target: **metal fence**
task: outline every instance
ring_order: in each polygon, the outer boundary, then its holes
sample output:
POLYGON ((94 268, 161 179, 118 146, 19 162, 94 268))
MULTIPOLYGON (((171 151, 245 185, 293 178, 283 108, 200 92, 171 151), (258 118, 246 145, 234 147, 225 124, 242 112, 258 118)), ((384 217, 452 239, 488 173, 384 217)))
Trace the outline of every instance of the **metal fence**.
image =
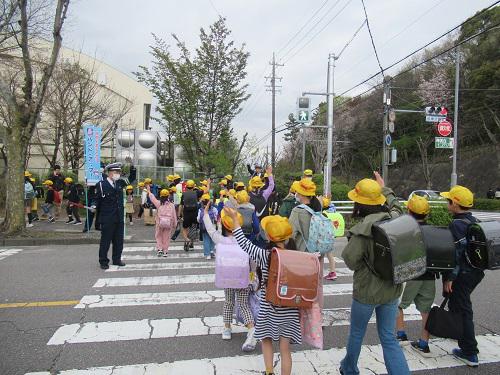
MULTIPOLYGON (((353 206, 354 202, 349 200, 347 201, 334 201, 332 202, 335 206, 337 212, 344 214, 351 214, 353 210, 353 206)), ((439 200, 437 201, 429 201, 430 207, 434 206, 434 207, 447 204, 446 200, 439 200)), ((407 201, 403 200, 405 201, 400 201, 401 204, 403 204, 407 202, 407 201)))

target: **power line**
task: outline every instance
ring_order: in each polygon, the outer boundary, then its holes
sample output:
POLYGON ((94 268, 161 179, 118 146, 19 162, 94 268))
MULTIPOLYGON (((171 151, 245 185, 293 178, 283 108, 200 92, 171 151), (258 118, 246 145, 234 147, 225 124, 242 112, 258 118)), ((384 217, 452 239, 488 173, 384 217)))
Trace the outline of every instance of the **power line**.
MULTIPOLYGON (((421 51, 445 36, 456 30, 466 23, 482 14, 483 13, 500 2, 500 0, 497 1, 468 19, 464 21, 450 30, 429 42, 428 43, 395 62, 386 68, 382 68, 382 72, 377 72, 366 79, 340 94, 341 96, 364 84, 372 79, 376 77, 381 73, 388 70, 421 51)), ((479 33, 472 37, 468 38, 452 47, 415 66, 416 68, 422 64, 442 55, 443 54, 467 41, 471 40, 474 37, 481 35, 484 31, 489 31, 492 27, 479 33)), ((409 71, 415 68, 410 68, 409 71)), ((403 73, 398 73, 399 75, 403 73)), ((391 80, 394 78, 393 76, 391 80)), ((493 26, 496 27, 497 25, 493 26)))
POLYGON ((342 12, 352 1, 353 0, 348 0, 346 4, 325 24, 319 31, 315 34, 304 44, 291 55, 285 62, 286 63, 290 61, 292 59, 299 53, 317 37, 320 33, 324 31, 326 27, 330 25, 342 12))
POLYGON ((328 2, 330 0, 327 0, 323 2, 323 3, 316 11, 303 25, 288 41, 283 47, 278 50, 277 54, 279 55, 301 32, 308 24, 324 7, 328 2))
POLYGON ((364 2, 364 0, 361 0, 365 16, 365 18, 372 46, 382 75, 385 79, 384 73, 384 69, 382 67, 378 54, 374 41, 370 26, 370 25, 366 9, 364 2))
POLYGON ((342 54, 354 39, 367 21, 366 18, 363 22, 355 32, 351 38, 342 49, 339 54, 334 58, 339 59, 342 54))

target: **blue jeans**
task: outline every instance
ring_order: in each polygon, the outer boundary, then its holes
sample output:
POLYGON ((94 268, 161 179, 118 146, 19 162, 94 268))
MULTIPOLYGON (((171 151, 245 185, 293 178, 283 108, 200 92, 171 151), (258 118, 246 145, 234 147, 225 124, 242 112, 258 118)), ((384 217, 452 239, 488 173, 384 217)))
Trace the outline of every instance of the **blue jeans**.
POLYGON ((215 251, 214 250, 215 245, 208 233, 209 232, 204 231, 202 234, 203 240, 203 244, 204 256, 208 256, 215 251))
POLYGON ((360 373, 357 365, 363 339, 365 335, 367 326, 374 309, 376 313, 377 328, 380 341, 382 345, 384 360, 389 375, 409 375, 410 373, 405 357, 394 333, 395 327, 396 317, 398 309, 398 300, 385 304, 377 305, 363 304, 353 299, 351 310, 351 322, 346 355, 341 362, 341 367, 343 371, 344 375, 351 375, 360 373))

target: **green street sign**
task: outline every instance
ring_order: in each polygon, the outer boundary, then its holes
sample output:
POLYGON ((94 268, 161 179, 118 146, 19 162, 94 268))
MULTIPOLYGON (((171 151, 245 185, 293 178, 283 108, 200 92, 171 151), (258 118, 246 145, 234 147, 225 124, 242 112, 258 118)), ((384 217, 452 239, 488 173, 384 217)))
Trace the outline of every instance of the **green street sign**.
POLYGON ((297 121, 300 123, 306 123, 310 122, 310 114, 309 110, 298 109, 297 121))
POLYGON ((454 145, 454 139, 450 137, 435 137, 435 148, 442 149, 453 149, 454 145))

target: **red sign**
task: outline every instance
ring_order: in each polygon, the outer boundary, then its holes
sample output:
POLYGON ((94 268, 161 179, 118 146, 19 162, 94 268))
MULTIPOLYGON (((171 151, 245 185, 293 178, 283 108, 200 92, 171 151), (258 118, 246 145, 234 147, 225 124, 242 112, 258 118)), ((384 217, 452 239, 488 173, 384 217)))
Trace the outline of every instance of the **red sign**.
POLYGON ((445 120, 443 120, 437 124, 437 131, 440 136, 445 137, 449 136, 452 132, 452 125, 449 121, 445 120))

